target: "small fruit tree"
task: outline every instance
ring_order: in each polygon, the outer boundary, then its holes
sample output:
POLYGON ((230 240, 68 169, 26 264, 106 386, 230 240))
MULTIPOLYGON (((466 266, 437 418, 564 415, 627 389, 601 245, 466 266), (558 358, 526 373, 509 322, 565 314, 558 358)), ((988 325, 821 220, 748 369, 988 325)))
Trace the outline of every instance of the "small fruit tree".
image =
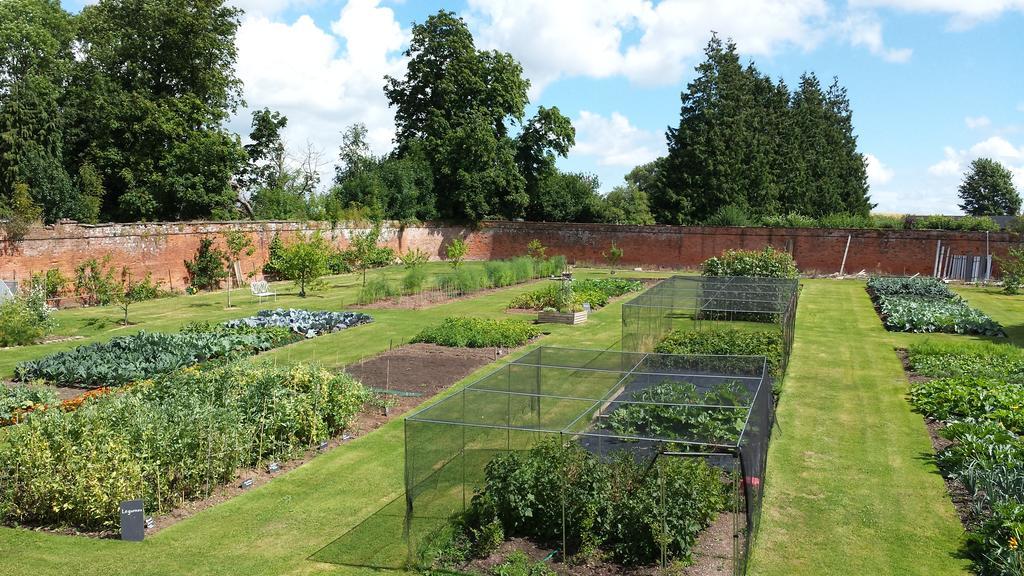
POLYGON ((297 233, 295 241, 290 245, 284 248, 281 253, 280 272, 283 277, 294 282, 299 288, 299 297, 306 297, 306 288, 317 289, 321 283, 320 279, 329 272, 327 261, 332 249, 330 245, 318 231, 309 236, 297 233))

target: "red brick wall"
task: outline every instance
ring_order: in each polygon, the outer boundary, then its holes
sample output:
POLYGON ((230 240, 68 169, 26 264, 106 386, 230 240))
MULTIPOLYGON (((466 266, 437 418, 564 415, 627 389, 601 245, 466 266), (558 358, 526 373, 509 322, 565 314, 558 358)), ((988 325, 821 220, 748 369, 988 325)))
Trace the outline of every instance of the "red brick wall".
MULTIPOLYGON (((839 271, 848 234, 851 238, 846 272, 868 271, 895 274, 932 274, 938 240, 955 254, 986 255, 986 239, 990 253, 999 256, 1020 243, 1017 235, 931 231, 905 231, 684 227, 512 222, 488 222, 477 228, 428 224, 412 228, 385 227, 382 242, 400 251, 416 247, 439 259, 443 254, 443 246, 454 237, 466 238, 471 259, 504 258, 524 254, 526 244, 535 237, 549 247, 549 254, 564 254, 573 262, 604 262, 601 254, 614 242, 624 250, 623 265, 670 268, 693 267, 728 248, 758 249, 768 245, 791 251, 802 271, 827 273, 839 271)), ((217 236, 227 229, 241 229, 250 232, 257 250, 253 256, 243 258, 243 271, 258 270, 266 259, 269 243, 276 231, 286 240, 296 232, 318 229, 337 246, 346 247, 352 234, 366 228, 341 225, 333 229, 327 223, 265 222, 197 222, 88 225, 66 224, 33 229, 24 240, 0 252, 0 279, 25 278, 30 273, 57 267, 71 277, 76 265, 85 259, 110 254, 115 266, 128 266, 135 277, 152 271, 155 279, 178 289, 188 284, 183 261, 193 256, 200 238, 206 235, 217 236)))

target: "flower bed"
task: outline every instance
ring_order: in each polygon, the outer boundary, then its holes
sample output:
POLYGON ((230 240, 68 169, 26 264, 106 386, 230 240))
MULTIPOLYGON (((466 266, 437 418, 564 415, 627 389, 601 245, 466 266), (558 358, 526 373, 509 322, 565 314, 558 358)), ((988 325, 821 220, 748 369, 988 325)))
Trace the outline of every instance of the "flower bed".
POLYGON ((350 377, 307 366, 284 368, 246 360, 212 369, 190 368, 124 388, 118 393, 89 398, 75 411, 51 410, 32 413, 19 425, 8 428, 0 441, 0 519, 3 523, 72 528, 91 531, 109 529, 117 525, 119 501, 143 497, 149 510, 157 512, 209 495, 214 487, 232 480, 237 469, 290 457, 346 429, 369 396, 364 388, 350 377))
POLYGON ((1013 346, 988 344, 970 346, 927 343, 911 347, 909 357, 910 368, 919 374, 936 378, 912 385, 910 399, 915 408, 927 416, 944 423, 940 435, 951 443, 937 452, 937 462, 948 480, 962 484, 971 500, 964 523, 969 530, 968 550, 980 575, 1020 575, 1024 566, 1024 436, 1024 372, 1024 351, 1013 346))
POLYGON ((1002 326, 979 310, 971 307, 938 279, 927 277, 907 278, 872 278, 868 283, 867 288, 887 330, 905 332, 939 332, 993 336, 1006 336, 1002 326))
POLYGON ((224 322, 223 326, 230 328, 248 327, 253 328, 264 328, 271 327, 284 328, 308 338, 312 338, 323 334, 330 333, 372 322, 372 317, 363 313, 320 311, 310 311, 298 309, 286 309, 279 308, 274 310, 261 310, 256 315, 224 322))

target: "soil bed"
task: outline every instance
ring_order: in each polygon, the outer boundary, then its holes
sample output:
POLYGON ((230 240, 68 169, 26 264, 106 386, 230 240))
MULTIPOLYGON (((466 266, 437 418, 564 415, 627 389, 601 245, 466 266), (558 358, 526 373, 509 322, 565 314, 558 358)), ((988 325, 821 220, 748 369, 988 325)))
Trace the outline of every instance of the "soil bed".
MULTIPOLYGON (((693 563, 688 566, 670 566, 664 570, 659 566, 626 567, 612 562, 593 561, 582 564, 568 565, 563 563, 560 555, 553 549, 540 546, 525 538, 513 538, 503 543, 498 550, 486 558, 475 560, 460 568, 469 573, 489 574, 493 567, 501 563, 513 552, 521 551, 533 562, 545 561, 548 567, 561 576, 609 576, 623 574, 638 576, 669 574, 692 576, 719 576, 732 574, 733 550, 733 529, 734 513, 722 512, 710 526, 700 533, 693 547, 693 563)), ((746 522, 741 516, 737 521, 746 522)))
POLYGON ((507 353, 508 349, 486 348, 454 348, 425 343, 417 343, 404 346, 382 353, 346 367, 345 371, 375 392, 392 391, 396 394, 385 394, 392 402, 385 415, 380 407, 370 407, 359 416, 355 430, 360 433, 378 428, 392 418, 407 411, 507 353))

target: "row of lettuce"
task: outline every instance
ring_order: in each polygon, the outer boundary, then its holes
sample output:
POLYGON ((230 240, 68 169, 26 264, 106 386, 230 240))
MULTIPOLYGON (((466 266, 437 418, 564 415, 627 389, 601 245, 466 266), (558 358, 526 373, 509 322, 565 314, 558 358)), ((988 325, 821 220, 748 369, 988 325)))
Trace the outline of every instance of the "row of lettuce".
POLYGON ((149 511, 159 513, 210 495, 217 487, 234 479, 237 470, 289 459, 343 433, 351 424, 371 393, 349 376, 306 365, 283 367, 247 357, 290 342, 371 322, 365 314, 277 309, 215 326, 203 323, 190 324, 180 334, 139 333, 65 351, 16 366, 16 379, 34 383, 5 388, 0 396, 0 424, 17 424, 0 428, 0 522, 13 525, 67 527, 87 531, 105 531, 117 526, 119 501, 142 497, 149 511), (61 402, 52 387, 42 383, 91 389, 84 394, 61 402))
POLYGON ((925 342, 909 348, 909 364, 913 371, 928 378, 911 386, 910 398, 914 407, 928 417, 942 423, 941 435, 952 443, 937 453, 937 462, 946 477, 962 485, 970 500, 964 521, 969 531, 968 550, 980 576, 1024 575, 1024 425, 1024 351, 1013 346, 988 343, 968 343, 956 344, 925 342))
POLYGON ((887 330, 893 331, 926 333, 937 332, 991 336, 1006 336, 1000 324, 979 310, 971 307, 964 299, 956 294, 943 282, 935 277, 911 277, 872 277, 867 284, 867 290, 878 311, 887 330))

